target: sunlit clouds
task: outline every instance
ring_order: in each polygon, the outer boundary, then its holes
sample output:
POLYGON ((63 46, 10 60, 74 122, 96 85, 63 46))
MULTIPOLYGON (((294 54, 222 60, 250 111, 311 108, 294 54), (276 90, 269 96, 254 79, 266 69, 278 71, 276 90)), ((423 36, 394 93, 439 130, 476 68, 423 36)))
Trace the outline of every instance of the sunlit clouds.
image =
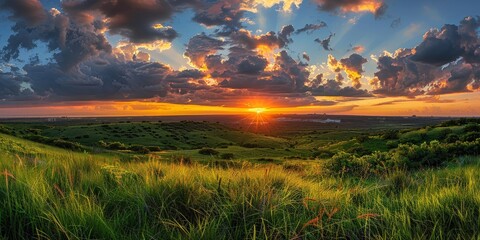
MULTIPOLYGON (((268 113, 315 112, 365 114, 414 114, 415 110, 427 114, 474 114, 472 107, 480 89, 480 17, 470 14, 452 17, 441 22, 442 18, 412 14, 433 10, 443 18, 451 6, 421 7, 411 3, 400 3, 390 6, 383 0, 347 0, 343 1, 323 0, 261 0, 206 1, 202 0, 95 1, 73 0, 56 3, 36 0, 0 0, 0 11, 6 21, 0 33, 0 112, 8 115, 23 114, 15 108, 28 109, 34 115, 48 114, 83 115, 199 114, 203 111, 232 114, 250 109, 268 109, 268 113), (403 4, 409 4, 409 12, 405 12, 403 4), (406 108, 407 103, 415 103, 415 107, 406 108)), ((466 12, 473 7, 457 6, 466 12)))

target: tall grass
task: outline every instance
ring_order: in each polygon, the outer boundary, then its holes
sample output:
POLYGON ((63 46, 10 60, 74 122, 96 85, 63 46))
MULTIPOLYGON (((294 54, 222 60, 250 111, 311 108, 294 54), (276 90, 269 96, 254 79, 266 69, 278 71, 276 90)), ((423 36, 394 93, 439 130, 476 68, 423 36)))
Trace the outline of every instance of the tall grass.
POLYGON ((463 158, 461 163, 444 169, 419 172, 412 174, 397 172, 385 177, 366 180, 350 178, 331 178, 323 176, 321 164, 302 163, 300 167, 292 167, 294 163, 287 165, 246 165, 235 168, 220 168, 191 164, 167 163, 153 157, 143 162, 125 162, 115 156, 72 153, 0 135, 0 203, 0 238, 15 239, 255 239, 478 239, 480 235, 480 166, 477 158, 463 158))

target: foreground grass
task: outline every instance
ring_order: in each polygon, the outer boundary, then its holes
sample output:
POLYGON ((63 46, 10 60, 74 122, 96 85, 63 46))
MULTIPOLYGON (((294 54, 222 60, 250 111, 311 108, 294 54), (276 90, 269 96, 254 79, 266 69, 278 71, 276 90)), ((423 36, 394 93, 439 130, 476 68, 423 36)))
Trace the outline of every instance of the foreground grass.
POLYGON ((414 174, 394 173, 383 178, 364 180, 324 177, 320 164, 294 161, 280 165, 254 165, 245 163, 234 168, 213 168, 201 165, 186 165, 167 163, 153 157, 146 161, 123 162, 116 156, 74 153, 0 135, 0 203, 0 238, 15 239, 225 239, 363 239, 478 239, 480 235, 480 167, 478 158, 463 158, 458 163, 443 169, 418 172, 414 174))

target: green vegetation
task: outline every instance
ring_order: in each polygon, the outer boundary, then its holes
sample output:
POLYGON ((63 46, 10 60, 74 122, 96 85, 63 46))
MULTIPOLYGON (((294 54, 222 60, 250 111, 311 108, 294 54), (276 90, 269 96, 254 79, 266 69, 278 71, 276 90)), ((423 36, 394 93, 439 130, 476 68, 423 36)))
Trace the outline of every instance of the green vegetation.
MULTIPOLYGON (((12 123, 1 125, 0 132, 9 131, 13 135, 25 138, 40 138, 59 139, 89 147, 98 147, 99 143, 104 144, 104 147, 116 150, 127 150, 130 145, 141 145, 147 147, 157 146, 162 150, 177 150, 198 149, 206 147, 211 148, 219 148, 234 145, 250 144, 259 147, 283 147, 285 140, 278 138, 245 132, 239 131, 216 123, 183 121, 180 122, 137 122, 97 123, 82 123, 78 124, 48 123, 41 124, 35 123, 12 123)), ((41 142, 48 144, 48 142, 41 142)))
MULTIPOLYGON (((252 134, 257 139, 274 139, 275 146, 241 146, 246 141, 234 141, 234 146, 176 150, 151 149, 155 144, 127 143, 121 138, 95 141, 97 146, 80 144, 81 150, 59 144, 63 149, 44 139, 32 141, 4 134, 0 134, 0 210, 0 238, 15 239, 274 239, 480 239, 480 157, 480 139, 475 137, 478 130, 472 122, 452 123, 414 129, 398 129, 396 136, 383 130, 375 132, 360 131, 349 139, 336 141, 311 149, 289 139, 252 134), (95 146, 104 150, 95 152, 95 146)), ((7 125, 4 132, 24 136, 19 127, 13 130, 7 125)), ((34 134, 42 137, 43 129, 34 134)))

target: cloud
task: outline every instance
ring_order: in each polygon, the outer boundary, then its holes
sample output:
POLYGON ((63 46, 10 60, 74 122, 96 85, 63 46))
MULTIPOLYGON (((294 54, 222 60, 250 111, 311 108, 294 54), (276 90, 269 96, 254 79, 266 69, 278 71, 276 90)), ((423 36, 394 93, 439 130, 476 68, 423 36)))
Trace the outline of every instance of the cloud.
POLYGON ((414 49, 414 53, 411 59, 414 61, 440 66, 448 63, 462 57, 468 62, 480 62, 480 55, 478 51, 478 46, 480 45, 480 41, 478 37, 477 30, 480 26, 480 17, 475 18, 471 17, 468 17, 461 21, 459 26, 448 24, 443 26, 440 30, 436 29, 433 29, 424 34, 423 42, 414 49))
POLYGON ((361 87, 360 79, 361 79, 363 71, 363 66, 367 61, 367 59, 358 54, 354 53, 347 58, 342 59, 339 61, 337 60, 331 55, 328 56, 328 65, 331 70, 338 73, 338 72, 343 71, 347 74, 348 78, 352 81, 353 86, 357 89, 361 87))
POLYGON ((380 0, 340 0, 342 1, 334 0, 315 0, 321 10, 325 11, 334 12, 341 12, 343 13, 352 12, 356 13, 361 12, 369 12, 373 14, 377 19, 385 14, 387 7, 385 3, 380 0))
POLYGON ((359 54, 363 53, 365 51, 365 47, 362 45, 354 45, 356 46, 351 46, 351 48, 346 51, 352 51, 359 54))
POLYGON ((334 80, 332 79, 324 80, 322 74, 319 74, 312 83, 311 90, 312 95, 317 96, 332 96, 355 97, 370 97, 372 96, 368 91, 363 89, 359 89, 347 86, 348 87, 342 87, 342 81, 338 79, 334 80))
POLYGON ((171 28, 162 26, 157 24, 168 19, 173 15, 176 6, 168 3, 167 1, 161 1, 147 0, 143 1, 127 0, 120 1, 100 0, 70 0, 66 1, 62 1, 62 7, 73 19, 79 23, 88 25, 93 23, 97 18, 98 13, 103 15, 102 19, 109 19, 105 24, 111 34, 118 34, 128 38, 131 42, 140 43, 162 40, 170 41, 178 36, 177 32, 171 28))
POLYGON ((477 32, 480 25, 480 18, 466 17, 458 26, 449 24, 445 25, 439 30, 433 29, 425 33, 423 40, 420 44, 413 49, 399 49, 392 56, 386 55, 382 56, 378 59, 377 66, 378 71, 375 73, 375 77, 371 82, 374 87, 374 93, 390 96, 407 96, 411 97, 421 95, 444 94, 458 92, 474 91, 479 89, 479 80, 478 76, 480 59, 480 39, 477 32))
POLYGON ((390 27, 393 28, 398 28, 400 26, 401 22, 401 18, 400 17, 395 19, 391 22, 390 27))
POLYGON ((310 61, 310 56, 305 52, 302 53, 302 58, 306 60, 306 61, 310 61))
POLYGON ((245 29, 241 29, 234 33, 232 33, 230 37, 233 44, 241 46, 251 50, 259 48, 259 46, 267 47, 270 49, 283 48, 287 46, 293 40, 289 38, 294 31, 293 25, 288 25, 283 27, 282 27, 281 31, 277 33, 271 31, 264 34, 256 35, 253 34, 249 31, 245 29))
POLYGON ((321 22, 317 24, 307 24, 302 28, 296 30, 295 33, 298 34, 306 32, 308 34, 310 34, 314 32, 315 31, 319 30, 319 29, 327 27, 327 25, 324 21, 321 22))
POLYGON ((218 39, 208 36, 203 33, 195 36, 190 39, 185 51, 184 55, 189 58, 191 63, 195 66, 199 68, 205 68, 205 59, 207 56, 215 54, 218 51, 223 50, 224 42, 218 39))
POLYGON ((273 7, 275 5, 282 5, 282 10, 285 12, 289 12, 291 11, 293 6, 297 7, 298 9, 303 0, 253 0, 255 1, 250 1, 253 6, 251 7, 257 7, 257 3, 259 5, 263 5, 264 7, 269 8, 273 7))
POLYGON ((1 54, 2 58, 6 61, 13 59, 17 59, 19 56, 20 49, 30 50, 36 48, 38 41, 46 43, 49 50, 54 52, 53 56, 57 63, 65 70, 70 70, 82 61, 99 54, 102 52, 111 52, 111 47, 104 35, 94 26, 87 28, 80 26, 73 22, 66 16, 62 14, 52 12, 48 15, 48 19, 34 27, 30 27, 22 21, 17 22, 12 28, 13 34, 9 37, 7 45, 2 49, 1 54))
POLYGON ((336 34, 330 34, 329 37, 328 37, 324 39, 323 40, 318 38, 314 40, 314 41, 318 43, 322 46, 324 50, 328 51, 332 51, 333 50, 330 46, 330 44, 331 38, 336 34))
POLYGON ((37 25, 47 19, 47 15, 40 1, 38 0, 0 0, 0 10, 8 10, 13 14, 9 17, 14 20, 18 20, 17 19, 26 21, 30 26, 37 25))

